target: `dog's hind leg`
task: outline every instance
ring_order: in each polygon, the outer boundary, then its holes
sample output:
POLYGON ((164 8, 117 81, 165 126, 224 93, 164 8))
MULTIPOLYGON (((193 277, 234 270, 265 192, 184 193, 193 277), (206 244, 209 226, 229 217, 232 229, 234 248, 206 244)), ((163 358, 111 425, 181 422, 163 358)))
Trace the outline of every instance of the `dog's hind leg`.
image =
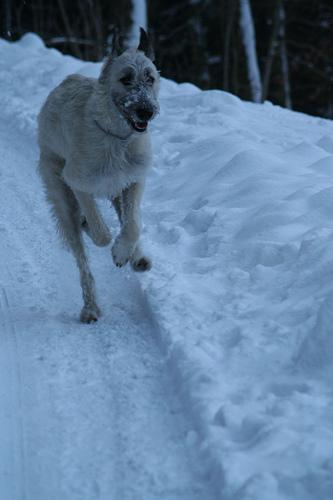
POLYGON ((81 222, 82 227, 96 245, 101 247, 106 246, 110 243, 112 238, 111 234, 100 213, 98 209, 95 201, 92 195, 79 191, 75 190, 75 195, 78 202, 80 206, 83 218, 81 222))
POLYGON ((89 268, 87 257, 84 249, 82 237, 80 208, 72 190, 64 182, 61 177, 64 161, 50 153, 42 152, 40 157, 39 170, 45 186, 47 198, 52 208, 53 214, 56 220, 60 234, 65 244, 72 252, 75 258, 80 274, 80 279, 84 304, 83 308, 81 312, 80 320, 85 323, 91 323, 96 321, 101 314, 96 302, 94 280, 89 268))
MULTIPOLYGON (((122 230, 123 231, 125 226, 124 222, 131 218, 129 214, 131 211, 131 207, 135 211, 137 220, 137 227, 139 228, 140 224, 139 217, 139 213, 140 207, 139 207, 141 196, 141 188, 139 194, 139 196, 135 203, 132 196, 129 200, 128 191, 111 200, 117 213, 122 230)), ((139 272, 147 271, 151 269, 152 265, 151 260, 144 253, 142 249, 139 241, 137 241, 133 251, 129 258, 130 265, 134 271, 139 272)), ((135 188, 133 185, 131 189, 135 188)), ((114 258, 115 260, 115 254, 113 254, 114 258)))

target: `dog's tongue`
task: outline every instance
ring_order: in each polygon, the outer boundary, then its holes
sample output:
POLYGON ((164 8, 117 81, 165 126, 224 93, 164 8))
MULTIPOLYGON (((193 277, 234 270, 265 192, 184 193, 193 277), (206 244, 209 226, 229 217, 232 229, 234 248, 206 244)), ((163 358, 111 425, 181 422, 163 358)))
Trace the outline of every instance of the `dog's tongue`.
POLYGON ((141 131, 145 131, 147 127, 148 123, 146 122, 135 122, 135 126, 136 130, 141 131))

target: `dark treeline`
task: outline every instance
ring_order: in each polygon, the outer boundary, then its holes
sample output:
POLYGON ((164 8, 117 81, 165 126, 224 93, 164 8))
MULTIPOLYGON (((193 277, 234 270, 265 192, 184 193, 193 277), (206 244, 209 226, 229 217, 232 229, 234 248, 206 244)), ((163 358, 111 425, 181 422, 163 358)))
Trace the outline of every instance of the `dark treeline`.
MULTIPOLYGON (((262 86, 261 100, 268 99, 275 103, 308 113, 333 118, 333 0, 250 0, 256 39, 256 49, 262 86)), ((217 88, 227 90, 245 99, 251 100, 251 88, 249 82, 246 57, 240 24, 240 0, 147 0, 149 24, 155 38, 157 62, 163 76, 174 79, 179 82, 189 81, 205 89, 217 88)), ((132 0, 1 0, 2 36, 14 41, 30 30, 40 35, 47 45, 86 60, 101 60, 107 50, 113 26, 118 26, 125 35, 131 26, 132 0)))

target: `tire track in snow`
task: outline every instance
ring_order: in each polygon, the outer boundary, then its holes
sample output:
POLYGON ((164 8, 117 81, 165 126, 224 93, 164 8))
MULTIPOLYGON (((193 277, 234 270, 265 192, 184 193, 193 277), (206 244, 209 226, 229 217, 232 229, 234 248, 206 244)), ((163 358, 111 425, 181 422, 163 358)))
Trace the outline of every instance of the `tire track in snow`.
POLYGON ((10 311, 10 307, 7 293, 5 287, 0 287, 0 324, 2 327, 0 331, 1 380, 0 387, 1 398, 2 402, 0 406, 0 423, 3 435, 5 430, 9 431, 7 435, 2 441, 4 446, 1 446, 0 455, 2 466, 0 469, 0 476, 10 478, 1 482, 0 491, 0 500, 26 500, 25 475, 25 463, 24 436, 22 418, 22 396, 21 392, 22 382, 20 363, 20 358, 15 327, 10 311))

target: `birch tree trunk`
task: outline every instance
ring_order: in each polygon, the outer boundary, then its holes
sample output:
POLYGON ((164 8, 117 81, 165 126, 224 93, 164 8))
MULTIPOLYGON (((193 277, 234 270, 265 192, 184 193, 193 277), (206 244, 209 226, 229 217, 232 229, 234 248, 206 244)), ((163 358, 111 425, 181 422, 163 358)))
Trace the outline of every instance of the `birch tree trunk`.
POLYGON ((262 102, 262 87, 257 55, 256 48, 255 33, 253 19, 249 0, 240 0, 240 24, 244 46, 246 54, 249 81, 251 90, 252 100, 257 103, 262 102))
POLYGON ((143 27, 146 31, 148 27, 147 12, 147 7, 146 0, 132 0, 132 7, 131 18, 132 22, 128 38, 128 46, 132 47, 138 45, 140 33, 138 28, 143 27))

